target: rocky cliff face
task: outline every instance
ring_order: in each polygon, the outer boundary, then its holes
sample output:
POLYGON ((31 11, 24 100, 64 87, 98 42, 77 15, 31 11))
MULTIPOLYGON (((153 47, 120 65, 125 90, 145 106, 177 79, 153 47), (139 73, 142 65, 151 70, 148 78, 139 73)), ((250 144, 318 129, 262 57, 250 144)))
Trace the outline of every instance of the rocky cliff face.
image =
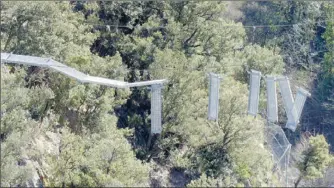
POLYGON ((55 155, 59 153, 60 140, 61 136, 59 133, 55 133, 50 131, 46 131, 45 135, 40 135, 34 138, 33 138, 31 147, 34 152, 29 153, 25 153, 21 160, 20 159, 19 165, 23 166, 27 168, 29 172, 28 174, 28 178, 27 182, 23 185, 16 185, 22 187, 45 187, 48 181, 49 167, 47 163, 47 159, 46 159, 49 154, 55 155))
POLYGON ((190 182, 190 178, 181 170, 173 169, 155 164, 154 165, 154 169, 153 167, 150 173, 150 186, 153 187, 184 187, 190 182))

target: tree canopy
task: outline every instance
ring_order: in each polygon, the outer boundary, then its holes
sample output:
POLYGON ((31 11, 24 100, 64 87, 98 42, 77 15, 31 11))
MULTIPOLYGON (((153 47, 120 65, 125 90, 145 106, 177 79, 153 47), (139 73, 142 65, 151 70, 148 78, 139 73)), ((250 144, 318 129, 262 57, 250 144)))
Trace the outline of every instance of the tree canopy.
MULTIPOLYGON (((118 1, 73 1, 69 2, 53 1, 47 2, 1 1, 1 52, 51 58, 90 75, 131 82, 166 78, 169 82, 163 86, 162 134, 156 135, 150 134, 150 116, 151 112, 150 95, 148 88, 117 89, 95 84, 81 84, 70 78, 46 68, 6 64, 1 65, 1 186, 44 186, 59 187, 66 186, 77 187, 90 186, 94 187, 181 186, 195 187, 230 186, 284 186, 272 169, 275 165, 270 149, 266 146, 265 127, 268 126, 265 115, 266 92, 261 88, 259 114, 256 118, 247 116, 249 69, 261 71, 263 75, 290 75, 312 74, 313 85, 301 77, 301 82, 316 95, 316 103, 306 102, 306 109, 318 107, 332 114, 333 106, 334 54, 333 2, 246 2, 242 3, 210 1, 118 1), (207 120, 209 81, 207 75, 210 71, 222 76, 219 95, 219 119, 215 122, 207 120), (232 6, 243 14, 238 18, 229 11, 232 6), (167 174, 156 182, 155 175, 162 171, 167 174), (176 185, 170 182, 182 177, 180 183, 176 185), (175 171, 182 175, 171 177, 175 171), (250 27, 256 25, 263 27, 250 27)), ((334 139, 327 135, 310 138, 310 146, 300 169, 303 179, 321 177, 330 160, 328 140, 332 144, 334 139)), ((301 129, 294 134, 285 129, 290 140, 298 139, 298 135, 306 131, 305 114, 301 122, 301 129)), ((323 119, 322 126, 332 125, 333 121, 328 117, 323 119)), ((280 112, 280 119, 286 118, 280 112)))

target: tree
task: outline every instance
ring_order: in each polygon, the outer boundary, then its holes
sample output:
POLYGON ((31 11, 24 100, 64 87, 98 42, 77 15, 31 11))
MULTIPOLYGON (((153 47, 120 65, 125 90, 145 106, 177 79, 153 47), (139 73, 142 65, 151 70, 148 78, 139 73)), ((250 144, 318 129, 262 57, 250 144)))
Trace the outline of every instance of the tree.
MULTIPOLYGON (((24 184, 36 172, 30 164, 37 165, 39 174, 44 177, 44 186, 148 186, 150 166, 145 162, 152 162, 188 175, 191 181, 188 186, 240 186, 267 186, 275 182, 275 176, 271 171, 273 164, 269 150, 264 147, 264 127, 267 123, 262 117, 251 118, 246 115, 249 78, 246 70, 255 69, 265 74, 280 75, 284 70, 283 58, 280 54, 287 44, 283 35, 301 31, 292 46, 288 46, 289 50, 305 45, 313 35, 312 27, 314 19, 309 15, 317 13, 317 3, 308 4, 296 2, 260 4, 271 9, 268 17, 260 16, 264 24, 275 17, 273 11, 284 10, 273 24, 285 19, 288 24, 298 20, 307 21, 303 14, 313 19, 303 27, 298 26, 297 31, 278 29, 276 33, 281 34, 278 48, 269 43, 275 41, 274 35, 269 35, 268 44, 264 36, 256 37, 258 44, 250 44, 247 40, 246 31, 241 23, 237 23, 223 16, 226 12, 226 3, 221 2, 49 2, 2 2, 1 27, 1 51, 21 54, 51 57, 87 74, 128 81, 137 81, 155 79, 169 79, 163 90, 163 133, 150 140, 150 101, 148 88, 137 88, 120 90, 97 85, 80 84, 65 76, 43 68, 36 67, 2 66, 2 79, 4 83, 1 87, 1 125, 1 159, 5 161, 0 170, 8 172, 0 178, 3 186, 24 184), (223 75, 220 90, 219 120, 215 122, 207 121, 208 89, 208 80, 206 75, 209 71, 223 75), (19 166, 15 164, 22 164, 22 158, 27 159, 25 165, 19 166), (14 140, 22 134, 22 141, 14 140), (290 14, 288 10, 297 10, 290 14)), ((326 41, 331 42, 331 35, 325 34, 326 41)), ((260 99, 262 103, 265 99, 262 92, 260 99)))
POLYGON ((324 40, 325 38, 326 45, 328 52, 325 53, 324 59, 322 65, 322 79, 321 88, 324 99, 325 100, 332 97, 330 93, 333 93, 334 85, 334 52, 333 54, 334 46, 334 24, 332 20, 334 17, 333 13, 334 9, 334 5, 329 3, 325 5, 326 17, 329 21, 327 21, 326 30, 323 35, 324 40))
MULTIPOLYGON (((7 187, 10 186, 24 185, 31 177, 33 173, 34 167, 28 160, 39 158, 40 154, 34 143, 34 138, 39 137, 45 130, 45 122, 40 121, 40 117, 36 118, 36 114, 41 115, 45 107, 45 102, 52 97, 52 91, 42 86, 39 88, 34 87, 30 89, 24 87, 24 81, 25 71, 21 68, 16 69, 15 73, 9 73, 9 67, 3 64, 1 67, 1 147, 1 186, 7 187)), ((49 122, 54 122, 55 117, 51 116, 49 118, 49 122)))
POLYGON ((238 182, 233 175, 227 176, 223 178, 212 178, 205 175, 202 175, 200 178, 192 181, 186 186, 189 187, 231 187, 235 186, 237 187, 241 187, 245 186, 243 184, 239 184, 238 182))
MULTIPOLYGON (((118 131, 115 126, 117 121, 115 115, 114 108, 122 104, 129 91, 112 89, 104 86, 79 84, 66 76, 38 67, 21 68, 3 65, 2 70, 2 78, 1 95, 6 100, 1 100, 1 136, 2 162, 1 171, 8 173, 1 177, 1 183, 5 186, 23 185, 27 181, 31 179, 36 170, 31 166, 29 161, 38 162, 38 170, 47 172, 44 179, 52 185, 81 186, 87 184, 95 186, 119 186, 147 185, 148 170, 147 166, 136 160, 129 145, 124 137, 124 131, 118 131), (57 148, 57 141, 46 142, 52 134, 63 143, 57 148), (110 159, 103 156, 103 151, 113 154, 110 159), (22 134, 22 143, 14 140, 22 134), (138 170, 130 170, 131 166, 136 166, 138 170), (50 146, 51 150, 42 146, 50 146), (23 163, 24 168, 17 165, 23 163), (110 149, 110 144, 116 147, 110 149), (24 162, 20 162, 23 157, 24 162), (58 130, 61 134, 57 135, 58 130), (58 148, 61 152, 57 153, 58 148)), ((3 30, 1 29, 2 51, 22 54, 51 57, 83 72, 93 75, 117 79, 123 79, 124 72, 121 57, 117 52, 113 57, 100 57, 90 52, 90 48, 97 35, 91 32, 92 27, 84 22, 84 15, 79 12, 72 12, 72 5, 65 2, 51 2, 46 3, 34 2, 0 2, 5 5, 2 11, 1 22, 3 30)), ((129 136, 129 131, 125 131, 127 136, 129 136)))
MULTIPOLYGON (((327 2, 323 4, 323 11, 324 21, 323 32, 321 36, 320 36, 323 40, 323 44, 325 48, 325 52, 322 58, 319 62, 319 67, 316 72, 317 76, 313 82, 314 86, 312 93, 312 95, 316 100, 309 101, 309 104, 304 106, 306 107, 305 111, 311 111, 312 115, 304 122, 311 122, 304 128, 311 129, 318 129, 321 134, 324 130, 332 132, 334 123, 332 116, 333 116, 334 102, 334 68, 334 52, 333 54, 334 46, 334 28, 333 21, 334 17, 333 13, 334 9, 334 6, 332 2, 327 2)), ((325 135, 329 143, 333 146, 333 141, 329 135, 325 135)))
POLYGON ((325 170, 333 159, 333 158, 334 157, 329 154, 329 145, 326 141, 325 137, 322 135, 316 135, 318 136, 313 136, 309 138, 309 144, 307 148, 303 152, 301 161, 299 161, 298 165, 299 171, 300 169, 300 174, 298 178, 295 183, 295 187, 297 187, 302 179, 312 179, 319 178, 323 176, 325 170))
POLYGON ((245 15, 243 21, 244 25, 269 25, 269 27, 256 27, 247 29, 248 39, 250 42, 277 49, 281 49, 281 53, 289 69, 296 68, 309 69, 315 67, 311 51, 320 51, 324 49, 321 40, 317 42, 317 36, 321 31, 321 25, 316 22, 322 19, 321 2, 301 2, 289 1, 287 2, 251 2, 245 3, 242 9, 245 15))
POLYGON ((111 115, 107 115, 100 120, 101 121, 95 123, 103 127, 104 132, 87 135, 83 138, 77 135, 70 133, 68 129, 62 129, 61 142, 58 147, 59 152, 55 153, 50 153, 48 156, 48 162, 51 166, 45 170, 47 170, 49 184, 45 186, 81 186, 97 186, 101 187, 120 186, 148 186, 148 165, 142 163, 138 160, 136 160, 134 154, 126 140, 123 134, 128 134, 132 132, 121 130, 117 130, 115 124, 115 120, 111 115), (114 122, 113 125, 109 123, 114 122))

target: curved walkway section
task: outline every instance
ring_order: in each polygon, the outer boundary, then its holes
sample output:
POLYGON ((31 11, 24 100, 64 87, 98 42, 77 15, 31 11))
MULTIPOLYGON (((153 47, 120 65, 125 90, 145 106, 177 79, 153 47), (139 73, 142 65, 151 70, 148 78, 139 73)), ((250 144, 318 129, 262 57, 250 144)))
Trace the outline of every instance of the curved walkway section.
POLYGON ((90 83, 104 85, 117 88, 124 88, 135 87, 155 85, 161 85, 167 81, 167 79, 146 81, 130 83, 122 81, 114 80, 106 78, 98 77, 87 75, 77 70, 66 65, 51 59, 52 58, 44 58, 33 56, 19 55, 7 53, 1 53, 1 63, 8 63, 28 65, 32 66, 47 67, 59 72, 65 75, 75 79, 82 83, 90 83))

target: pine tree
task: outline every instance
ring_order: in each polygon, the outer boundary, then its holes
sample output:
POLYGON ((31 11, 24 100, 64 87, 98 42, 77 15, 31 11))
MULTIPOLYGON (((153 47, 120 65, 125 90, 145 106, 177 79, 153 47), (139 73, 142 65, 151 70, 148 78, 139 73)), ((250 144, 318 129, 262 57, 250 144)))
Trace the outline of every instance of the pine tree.
POLYGON ((322 135, 319 135, 309 138, 309 144, 308 146, 303 153, 302 158, 298 165, 299 171, 300 169, 300 174, 298 178, 295 183, 295 187, 297 187, 302 179, 312 179, 319 178, 323 176, 324 172, 333 159, 333 158, 334 157, 329 154, 329 145, 326 141, 325 137, 322 135))

